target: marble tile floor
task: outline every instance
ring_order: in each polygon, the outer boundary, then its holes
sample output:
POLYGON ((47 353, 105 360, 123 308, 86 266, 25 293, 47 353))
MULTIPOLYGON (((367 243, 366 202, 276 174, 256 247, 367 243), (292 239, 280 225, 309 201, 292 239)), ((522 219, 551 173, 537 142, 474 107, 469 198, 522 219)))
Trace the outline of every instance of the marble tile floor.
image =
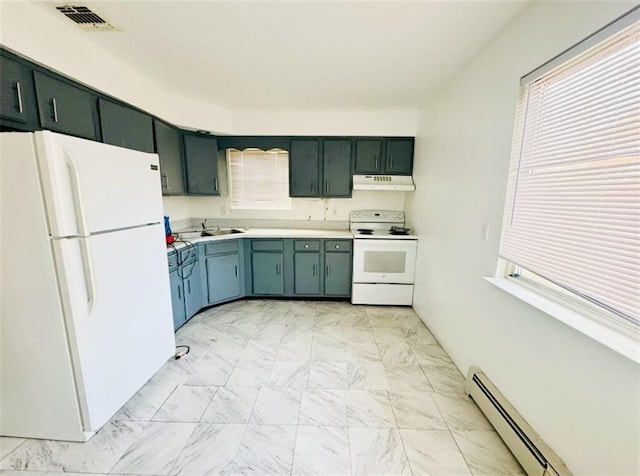
POLYGON ((182 360, 171 359, 87 444, 0 437, 0 473, 19 476, 67 473, 141 475, 383 475, 518 475, 524 472, 476 406, 463 392, 464 379, 434 337, 409 307, 355 306, 345 302, 243 300, 212 308, 197 315, 176 333, 177 343, 189 345, 192 351, 182 360))

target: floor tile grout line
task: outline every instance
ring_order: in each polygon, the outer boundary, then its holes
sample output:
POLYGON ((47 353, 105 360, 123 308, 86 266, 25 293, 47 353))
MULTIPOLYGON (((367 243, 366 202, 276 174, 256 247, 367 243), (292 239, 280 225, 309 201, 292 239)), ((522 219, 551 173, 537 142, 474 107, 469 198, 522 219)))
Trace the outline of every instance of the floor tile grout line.
POLYGON ((468 469, 470 474, 472 475, 474 474, 468 461, 467 458, 462 450, 459 445, 452 428, 451 427, 448 420, 444 415, 435 397, 433 400, 444 421, 450 436, 453 440, 468 469))

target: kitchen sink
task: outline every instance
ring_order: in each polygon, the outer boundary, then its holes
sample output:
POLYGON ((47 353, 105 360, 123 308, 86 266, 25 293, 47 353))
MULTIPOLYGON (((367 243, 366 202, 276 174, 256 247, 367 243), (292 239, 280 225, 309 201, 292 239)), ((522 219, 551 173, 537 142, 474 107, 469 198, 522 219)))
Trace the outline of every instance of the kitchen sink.
POLYGON ((185 230, 177 233, 178 239, 185 239, 185 240, 202 237, 209 236, 219 236, 233 234, 240 234, 245 232, 236 228, 226 229, 222 229, 216 229, 196 230, 198 229, 190 230, 185 230))
POLYGON ((232 234, 236 234, 243 233, 243 231, 241 230, 235 229, 231 228, 233 229, 225 229, 205 230, 201 231, 201 236, 216 236, 232 234))

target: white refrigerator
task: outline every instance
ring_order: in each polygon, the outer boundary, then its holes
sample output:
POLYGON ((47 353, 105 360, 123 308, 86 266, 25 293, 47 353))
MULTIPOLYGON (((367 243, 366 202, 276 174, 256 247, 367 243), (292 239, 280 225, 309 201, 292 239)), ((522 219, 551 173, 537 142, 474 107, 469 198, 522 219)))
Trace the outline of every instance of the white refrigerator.
POLYGON ((163 216, 158 156, 45 131, 33 133, 0 133, 0 435, 76 441, 86 441, 103 425, 144 385, 175 351, 163 216))

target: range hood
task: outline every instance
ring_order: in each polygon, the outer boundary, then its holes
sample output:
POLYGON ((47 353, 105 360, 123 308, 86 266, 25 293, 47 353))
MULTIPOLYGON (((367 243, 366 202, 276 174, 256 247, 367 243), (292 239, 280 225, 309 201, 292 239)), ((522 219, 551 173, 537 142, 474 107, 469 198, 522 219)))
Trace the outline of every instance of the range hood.
POLYGON ((353 189, 355 190, 408 191, 414 191, 415 187, 412 176, 384 175, 353 175, 353 189))

